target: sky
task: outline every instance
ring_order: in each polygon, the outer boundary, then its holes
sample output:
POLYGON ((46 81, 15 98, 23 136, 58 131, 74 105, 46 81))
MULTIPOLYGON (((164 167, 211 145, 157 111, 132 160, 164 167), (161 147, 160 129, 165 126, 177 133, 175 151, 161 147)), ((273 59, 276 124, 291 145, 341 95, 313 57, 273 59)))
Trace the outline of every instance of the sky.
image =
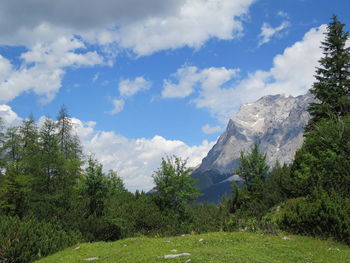
POLYGON ((66 106, 86 154, 92 153, 104 166, 104 170, 116 170, 129 190, 149 190, 153 187, 152 174, 159 167, 162 157, 173 154, 188 160, 188 166, 194 167, 200 164, 241 104, 252 102, 265 95, 280 94, 297 96, 306 93, 314 81, 314 72, 322 53, 320 46, 327 25, 333 13, 350 29, 350 2, 345 0, 136 0, 62 0, 58 1, 36 0, 0 0, 0 116, 8 126, 17 125, 32 113, 39 124, 46 115, 54 119, 62 105, 66 106))

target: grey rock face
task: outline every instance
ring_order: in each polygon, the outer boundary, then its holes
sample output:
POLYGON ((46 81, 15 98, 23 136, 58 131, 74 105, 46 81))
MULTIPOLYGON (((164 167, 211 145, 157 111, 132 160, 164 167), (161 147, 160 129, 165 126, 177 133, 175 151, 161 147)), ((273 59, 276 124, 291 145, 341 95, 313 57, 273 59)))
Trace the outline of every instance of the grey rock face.
POLYGON ((268 164, 272 167, 277 160, 281 163, 291 163, 294 157, 296 150, 301 147, 303 140, 303 129, 310 117, 306 110, 309 104, 313 99, 312 95, 308 94, 296 97, 280 95, 271 95, 263 97, 256 102, 242 105, 236 114, 229 122, 225 132, 219 138, 217 142, 202 161, 201 165, 194 171, 194 175, 199 174, 232 174, 233 169, 237 166, 239 159, 240 151, 249 151, 252 146, 255 142, 259 142, 261 152, 266 153, 268 164))

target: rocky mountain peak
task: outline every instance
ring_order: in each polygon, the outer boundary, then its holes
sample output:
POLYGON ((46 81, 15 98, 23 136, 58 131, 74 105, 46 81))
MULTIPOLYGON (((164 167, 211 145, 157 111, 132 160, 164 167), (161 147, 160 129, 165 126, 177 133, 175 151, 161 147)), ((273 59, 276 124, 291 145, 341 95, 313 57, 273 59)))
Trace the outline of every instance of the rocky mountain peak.
POLYGON ((303 128, 309 120, 309 115, 306 110, 309 104, 314 99, 310 93, 297 97, 281 95, 273 95, 265 96, 252 103, 243 104, 238 111, 230 120, 225 131, 219 138, 217 142, 202 161, 200 166, 193 173, 197 180, 206 180, 205 184, 199 182, 201 189, 223 181, 233 175, 233 171, 238 163, 241 150, 248 152, 255 142, 259 142, 261 151, 267 154, 268 165, 273 166, 277 160, 281 163, 289 163, 293 160, 296 150, 301 147, 303 140, 303 128))

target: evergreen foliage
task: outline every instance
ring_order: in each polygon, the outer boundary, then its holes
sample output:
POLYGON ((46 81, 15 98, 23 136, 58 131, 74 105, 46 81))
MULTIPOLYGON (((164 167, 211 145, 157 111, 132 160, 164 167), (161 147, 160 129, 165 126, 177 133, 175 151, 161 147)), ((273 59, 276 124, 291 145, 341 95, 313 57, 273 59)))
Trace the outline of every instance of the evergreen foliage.
POLYGON ((194 180, 190 176, 192 170, 186 167, 186 163, 187 162, 178 157, 175 156, 171 157, 167 157, 166 159, 162 158, 161 167, 157 170, 153 176, 153 178, 155 185, 156 198, 161 210, 168 209, 179 209, 184 208, 185 205, 190 203, 196 200, 199 195, 198 190, 194 186, 194 180))
POLYGON ((289 200, 289 201, 279 215, 277 221, 281 228, 290 232, 297 234, 308 235, 326 238, 332 238, 346 243, 350 245, 350 220, 349 216, 350 212, 350 199, 341 196, 335 192, 327 193, 326 191, 318 189, 306 197, 301 197, 289 200))
POLYGON ((245 154, 244 152, 241 152, 240 160, 238 168, 233 172, 241 177, 244 184, 242 188, 239 188, 235 182, 233 182, 233 191, 232 196, 230 200, 229 211, 233 212, 246 214, 252 216, 262 216, 266 210, 266 206, 263 199, 264 191, 264 186, 267 174, 269 168, 266 162, 266 155, 259 153, 259 144, 254 144, 249 154, 245 154))
POLYGON ((349 33, 343 30, 345 25, 340 22, 335 15, 334 15, 327 29, 325 40, 322 42, 323 56, 320 60, 320 66, 316 71, 316 81, 310 91, 318 101, 318 102, 310 104, 309 111, 312 117, 309 126, 309 130, 318 121, 324 118, 327 119, 337 119, 350 113, 350 47, 347 47, 346 43, 349 38, 349 33))
POLYGON ((0 216, 0 262, 23 263, 27 263, 32 262, 42 257, 49 255, 81 241, 81 234, 76 231, 64 231, 59 224, 40 221, 33 218, 26 218, 21 220, 17 217, 0 216))
POLYGON ((293 183, 295 191, 293 196, 304 196, 314 191, 315 189, 322 188, 328 191, 335 191, 344 196, 350 197, 350 114, 338 120, 328 120, 324 119, 319 121, 315 126, 313 130, 307 133, 304 143, 301 149, 297 151, 295 159, 292 168, 293 183))
POLYGON ((245 187, 249 193, 254 194, 260 194, 262 191, 261 187, 267 175, 269 167, 266 163, 266 154, 261 154, 259 151, 259 146, 256 142, 252 148, 250 153, 246 155, 242 150, 240 154, 240 159, 238 167, 234 172, 236 174, 240 176, 243 180, 245 187))
POLYGON ((350 95, 349 91, 350 85, 350 48, 346 47, 346 42, 350 35, 343 30, 344 25, 338 21, 337 17, 333 16, 326 33, 326 37, 322 44, 324 56, 320 61, 321 67, 316 69, 316 80, 310 92, 318 99, 318 103, 312 103, 309 109, 312 118, 308 125, 303 146, 297 152, 291 168, 292 195, 299 198, 292 200, 283 213, 280 225, 285 229, 298 233, 332 238, 349 243, 350 239, 350 222, 348 218, 349 213, 350 183, 350 95))

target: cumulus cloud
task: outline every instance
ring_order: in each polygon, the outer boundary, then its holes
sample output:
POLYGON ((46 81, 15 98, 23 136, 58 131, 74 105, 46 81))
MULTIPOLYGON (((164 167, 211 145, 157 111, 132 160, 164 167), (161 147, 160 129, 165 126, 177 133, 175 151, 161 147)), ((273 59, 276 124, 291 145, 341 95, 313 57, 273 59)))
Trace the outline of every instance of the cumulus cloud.
MULTIPOLYGON (((126 1, 118 0, 80 0, 75 1, 67 0, 54 1, 30 0, 23 1, 19 0, 3 0, 0 4, 0 35, 2 36, 0 44, 9 45, 22 45, 24 41, 31 41, 33 40, 25 35, 32 31, 36 31, 41 32, 39 37, 48 39, 54 36, 56 32, 63 32, 76 33, 94 29, 98 31, 102 28, 108 28, 127 23, 131 21, 146 19, 148 17, 164 15, 170 15, 178 11, 179 7, 183 4, 184 0, 150 0, 146 1, 138 0, 130 0, 126 1), (46 28, 56 28, 53 32, 46 28)), ((34 36, 39 36, 35 33, 34 36)))
POLYGON ((164 81, 162 96, 165 98, 183 98, 194 92, 197 86, 198 96, 191 101, 199 108, 210 108, 211 113, 216 116, 225 115, 224 110, 227 114, 227 111, 232 112, 232 97, 226 97, 229 90, 225 88, 221 88, 222 85, 238 75, 239 69, 228 69, 224 67, 218 68, 213 67, 201 70, 193 66, 186 66, 186 65, 181 68, 173 75, 176 79, 177 84, 168 79, 164 81))
POLYGON ((113 115, 118 113, 122 111, 124 107, 125 101, 122 99, 116 99, 112 100, 112 103, 114 107, 111 112, 109 113, 113 115))
POLYGON ((187 46, 194 48, 200 48, 209 38, 230 39, 240 36, 242 29, 241 19, 247 12, 254 0, 238 0, 234 1, 220 0, 151 0, 147 1, 139 0, 122 1, 102 0, 83 0, 73 1, 67 0, 55 1, 29 0, 25 1, 15 0, 5 0, 0 2, 0 45, 15 46, 24 46, 27 50, 19 57, 24 61, 19 65, 13 65, 4 58, 0 56, 0 69, 5 69, 0 74, 0 101, 4 103, 10 101, 22 93, 31 91, 41 96, 43 102, 48 102, 53 99, 60 88, 67 67, 93 66, 104 63, 111 65, 119 51, 124 49, 131 50, 138 56, 148 55, 161 50, 177 48, 187 46), (84 43, 89 43, 89 49, 97 46, 100 54, 93 51, 80 52, 86 48, 84 43), (85 10, 80 10, 83 5, 85 10))
POLYGON ((164 80, 163 83, 162 97, 165 98, 183 98, 189 96, 194 90, 194 86, 200 79, 200 74, 198 74, 198 70, 197 67, 191 66, 184 66, 181 68, 174 74, 171 76, 174 78, 179 82, 175 83, 168 79, 164 80))
MULTIPOLYGON (((117 171, 118 175, 122 177, 127 188, 132 191, 139 189, 147 191, 153 187, 153 182, 152 177, 153 173, 160 165, 162 157, 174 155, 188 160, 187 167, 196 167, 207 154, 214 144, 214 142, 209 142, 205 140, 199 145, 190 146, 179 140, 169 140, 161 136, 156 135, 152 138, 142 138, 130 139, 115 132, 111 131, 102 131, 95 128, 97 122, 91 121, 83 121, 77 118, 72 117, 71 120, 73 125, 74 133, 78 135, 82 144, 84 153, 87 154, 92 154, 103 164, 105 172, 111 169, 117 171)), ((4 104, 0 106, 0 117, 4 122, 7 127, 20 124, 22 120, 8 105, 4 104)), ((44 123, 46 117, 40 117, 37 123, 39 127, 44 123)))
POLYGON ((212 147, 214 142, 203 141, 200 145, 194 146, 190 146, 179 140, 168 140, 165 138, 157 135, 152 138, 145 138, 129 139, 115 132, 107 131, 99 131, 95 129, 96 122, 84 122, 76 118, 72 118, 75 129, 81 140, 83 147, 85 153, 93 153, 98 160, 102 163, 106 171, 110 169, 116 170, 123 179, 128 189, 133 191, 137 189, 146 191, 150 190, 153 186, 152 176, 154 171, 160 166, 161 158, 167 155, 175 155, 188 160, 188 167, 195 167, 199 165, 201 161, 212 147))
POLYGON ((1 104, 3 105, 0 105, 0 118, 3 122, 6 127, 8 127, 20 124, 22 120, 12 109, 11 107, 5 104, 1 104))
POLYGON ((119 92, 122 97, 128 97, 132 96, 141 91, 143 91, 149 89, 151 86, 151 82, 147 80, 142 77, 136 77, 134 80, 126 79, 120 81, 119 84, 118 88, 119 92))
POLYGON ((24 2, 19 0, 3 0, 0 5, 0 45, 31 45, 39 41, 51 41, 58 35, 80 35, 87 41, 105 45, 115 42, 123 48, 130 48, 140 55, 146 55, 160 50, 188 46, 197 48, 210 38, 215 37, 222 39, 230 39, 242 32, 241 16, 246 14, 254 0, 237 0, 233 1, 221 0, 150 0, 146 1, 140 0, 131 0, 127 1, 119 0, 79 0, 75 1, 63 0, 54 2, 46 1, 28 0, 24 2), (80 10, 83 5, 85 10, 80 10))
POLYGON ((233 1, 221 0, 212 1, 204 0, 185 0, 179 7, 176 13, 166 16, 154 16, 141 20, 133 22, 121 27, 119 33, 121 46, 125 48, 129 48, 139 55, 145 55, 150 54, 159 50, 178 48, 184 46, 188 46, 194 48, 198 48, 204 44, 209 38, 214 37, 221 39, 230 39, 240 36, 243 28, 239 18, 243 15, 247 13, 249 6, 255 1, 251 0, 237 0, 233 1))
POLYGON ((218 126, 211 126, 208 124, 207 124, 202 127, 202 131, 206 134, 210 134, 217 133, 222 131, 222 127, 218 126))
POLYGON ((20 67, 16 68, 11 62, 0 55, 0 69, 4 69, 0 76, 0 102, 4 103, 10 101, 22 93, 31 91, 40 96, 43 103, 51 101, 60 88, 66 67, 72 67, 91 66, 103 63, 103 58, 95 52, 75 53, 76 49, 84 50, 85 46, 82 41, 75 38, 59 37, 53 43, 39 43, 35 45, 27 51, 21 54, 22 63, 20 67))
POLYGON ((109 112, 112 114, 116 114, 122 111, 124 107, 125 103, 125 100, 141 91, 148 90, 151 86, 151 82, 147 80, 142 77, 136 77, 134 80, 126 79, 120 81, 118 87, 119 93, 121 98, 117 99, 113 99, 112 102, 114 107, 112 111, 109 112))
POLYGON ((152 176, 153 172, 159 167, 162 156, 174 154, 183 158, 188 158, 188 165, 194 167, 200 164, 201 160, 205 157, 207 153, 214 144, 204 140, 201 145, 191 147, 180 141, 172 140, 168 140, 161 136, 155 136, 150 139, 143 138, 135 139, 128 139, 113 132, 97 132, 95 136, 89 141, 84 141, 84 148, 88 151, 93 152, 99 161, 103 164, 105 169, 115 169, 124 180, 127 187, 132 190, 140 189, 149 190, 153 187, 152 176))
POLYGON ((263 23, 262 27, 261 28, 261 32, 259 36, 259 43, 258 45, 260 46, 269 42, 272 38, 273 37, 277 35, 282 31, 291 25, 290 24, 288 21, 284 21, 278 26, 274 28, 275 27, 271 27, 268 23, 263 23))
POLYGON ((238 69, 216 68, 199 69, 193 66, 189 69, 181 67, 175 75, 177 83, 166 80, 163 90, 163 95, 166 89, 167 97, 180 97, 176 93, 179 88, 181 91, 183 84, 190 92, 182 94, 188 94, 196 92, 197 96, 191 101, 199 108, 205 108, 214 116, 225 124, 238 108, 240 104, 254 101, 263 96, 274 94, 298 95, 305 94, 315 80, 314 77, 315 68, 319 65, 318 61, 322 55, 322 51, 319 44, 323 40, 326 29, 326 24, 316 28, 314 28, 305 34, 302 40, 285 49, 283 53, 275 56, 273 60, 273 66, 269 71, 258 70, 249 74, 246 78, 238 79, 238 69), (188 83, 188 79, 195 80, 189 85, 183 83, 188 83), (179 74, 186 71, 189 74, 179 74), (172 89, 174 93, 170 93, 172 89))

